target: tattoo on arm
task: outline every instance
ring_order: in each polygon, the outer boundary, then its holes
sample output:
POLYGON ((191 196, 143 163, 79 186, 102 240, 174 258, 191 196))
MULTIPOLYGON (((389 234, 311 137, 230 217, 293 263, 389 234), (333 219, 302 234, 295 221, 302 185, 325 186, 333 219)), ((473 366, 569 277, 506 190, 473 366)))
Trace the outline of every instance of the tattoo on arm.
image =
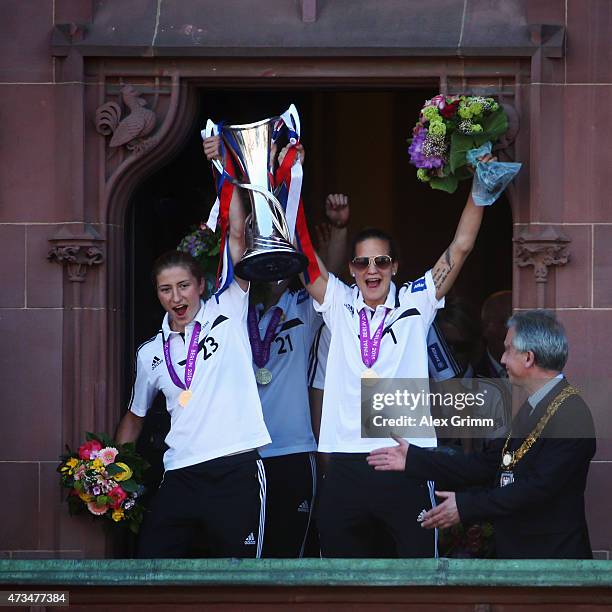
POLYGON ((450 247, 446 249, 446 250, 436 266, 435 266, 432 274, 435 287, 438 291, 455 265, 451 261, 450 247))

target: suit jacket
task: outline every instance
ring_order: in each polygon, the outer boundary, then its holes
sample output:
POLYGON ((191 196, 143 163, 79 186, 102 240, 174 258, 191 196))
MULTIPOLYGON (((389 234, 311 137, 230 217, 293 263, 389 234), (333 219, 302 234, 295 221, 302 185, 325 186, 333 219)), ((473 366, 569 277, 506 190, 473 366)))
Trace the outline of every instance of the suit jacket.
MULTIPOLYGON (((497 557, 502 558, 591 558, 592 554, 584 511, 584 493, 590 461, 596 450, 595 434, 590 410, 579 395, 572 395, 564 401, 531 448, 513 467, 514 483, 500 488, 501 457, 505 439, 496 439, 483 451, 469 455, 459 454, 450 455, 437 449, 424 449, 409 445, 406 464, 406 476, 413 478, 436 479, 436 489, 457 490, 480 484, 483 488, 458 491, 455 497, 461 521, 488 520, 494 523, 497 557)), ((552 401, 568 383, 563 378, 538 404, 530 416, 531 407, 527 402, 522 406, 513 422, 513 435, 507 449, 514 452, 533 429, 552 401)))

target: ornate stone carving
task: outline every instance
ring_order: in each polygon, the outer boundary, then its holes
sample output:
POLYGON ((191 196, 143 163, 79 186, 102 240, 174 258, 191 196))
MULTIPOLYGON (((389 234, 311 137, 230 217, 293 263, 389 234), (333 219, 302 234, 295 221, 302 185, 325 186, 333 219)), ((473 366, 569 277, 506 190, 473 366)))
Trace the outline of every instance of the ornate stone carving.
POLYGON ((49 251, 47 257, 50 261, 62 264, 66 267, 68 278, 70 282, 84 282, 89 267, 102 264, 105 260, 105 252, 103 246, 104 240, 92 226, 86 224, 82 226, 77 226, 78 230, 74 231, 72 226, 63 226, 55 236, 50 241, 53 246, 49 251))
POLYGON ((545 308, 545 289, 548 278, 549 267, 565 265, 570 260, 569 244, 571 240, 561 232, 549 226, 531 226, 528 228, 522 229, 514 239, 515 247, 514 263, 520 267, 533 266, 535 281, 537 285, 537 308, 545 308))
POLYGON ((113 135, 108 145, 112 149, 124 146, 130 151, 136 153, 142 153, 148 150, 154 144, 154 140, 145 138, 154 130, 156 122, 156 116, 155 112, 145 107, 147 102, 132 85, 127 85, 121 88, 121 97, 129 112, 122 117, 122 108, 116 101, 109 101, 102 105, 96 110, 95 121, 97 132, 105 136, 113 135))
POLYGON ((193 129, 193 122, 186 126, 180 124, 177 131, 176 119, 186 112, 195 119, 198 96, 191 91, 187 82, 180 83, 177 73, 161 76, 132 76, 128 85, 121 71, 112 70, 101 78, 97 86, 96 99, 105 103, 98 105, 92 118, 97 132, 106 138, 106 154, 98 156, 97 160, 100 166, 100 175, 104 177, 100 192, 102 206, 114 196, 115 190, 144 168, 150 169, 159 165, 168 155, 169 142, 174 147, 182 146, 185 133, 193 129), (175 133, 180 133, 180 142, 173 139, 175 133))

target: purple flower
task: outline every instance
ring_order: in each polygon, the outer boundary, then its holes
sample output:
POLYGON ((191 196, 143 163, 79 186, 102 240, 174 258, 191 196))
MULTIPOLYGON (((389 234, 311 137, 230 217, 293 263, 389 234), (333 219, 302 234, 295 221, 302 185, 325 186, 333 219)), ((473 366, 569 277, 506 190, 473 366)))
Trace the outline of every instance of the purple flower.
POLYGON ((445 162, 443 158, 436 156, 428 156, 424 154, 423 149, 428 132, 427 129, 417 125, 414 132, 414 136, 411 144, 408 150, 410 157, 410 162, 418 168, 425 168, 429 169, 436 168, 441 168, 445 162))

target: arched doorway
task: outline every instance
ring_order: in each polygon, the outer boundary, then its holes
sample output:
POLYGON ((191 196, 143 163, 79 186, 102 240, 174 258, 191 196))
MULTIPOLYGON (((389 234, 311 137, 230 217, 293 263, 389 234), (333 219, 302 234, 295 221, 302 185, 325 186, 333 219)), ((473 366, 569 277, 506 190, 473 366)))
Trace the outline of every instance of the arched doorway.
MULTIPOLYGON (((149 273, 153 259, 166 250, 174 249, 187 232, 206 218, 215 194, 209 165, 202 154, 200 130, 208 118, 246 124, 280 112, 294 102, 301 113, 303 141, 307 151, 303 195, 310 227, 323 219, 323 203, 327 194, 341 192, 349 194, 353 231, 367 225, 381 226, 395 236, 400 246, 401 258, 399 281, 417 278, 436 261, 452 239, 470 185, 464 183, 454 195, 434 191, 416 179, 416 170, 408 164, 407 142, 423 102, 437 93, 436 85, 429 86, 384 88, 315 86, 289 90, 236 87, 198 89, 199 111, 185 130, 188 136, 177 155, 141 182, 132 193, 126 215, 125 248, 126 343, 124 357, 126 363, 132 363, 138 345, 157 332, 163 314, 152 287, 149 273)), ((495 291, 512 287, 512 215, 508 202, 504 198, 488 211, 476 246, 453 291, 478 311, 485 297, 495 291)), ((157 401, 142 435, 143 449, 160 473, 164 437, 169 425, 163 401, 157 401)), ((126 368, 122 386, 122 406, 127 404, 133 377, 131 368, 126 368)))

